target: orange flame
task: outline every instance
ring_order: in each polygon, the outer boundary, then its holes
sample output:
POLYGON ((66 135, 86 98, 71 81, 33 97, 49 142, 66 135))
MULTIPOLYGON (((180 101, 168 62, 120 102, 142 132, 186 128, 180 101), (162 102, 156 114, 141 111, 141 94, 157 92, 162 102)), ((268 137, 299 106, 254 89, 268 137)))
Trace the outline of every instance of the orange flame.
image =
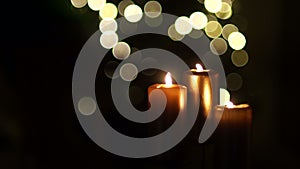
POLYGON ((199 72, 203 71, 203 66, 202 68, 201 64, 196 64, 197 72, 199 72))
POLYGON ((165 77, 165 82, 166 86, 170 86, 168 87, 172 86, 172 80, 170 72, 168 72, 165 77))

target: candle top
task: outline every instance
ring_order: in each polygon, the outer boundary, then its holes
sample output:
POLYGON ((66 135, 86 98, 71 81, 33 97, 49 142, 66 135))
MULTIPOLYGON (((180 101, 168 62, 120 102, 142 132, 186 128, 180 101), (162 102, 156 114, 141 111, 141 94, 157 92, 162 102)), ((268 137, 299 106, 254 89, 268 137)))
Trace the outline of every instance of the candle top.
POLYGON ((240 104, 236 105, 231 102, 229 103, 228 103, 225 105, 218 105, 219 108, 236 109, 249 108, 250 108, 250 105, 245 103, 244 104, 240 104))

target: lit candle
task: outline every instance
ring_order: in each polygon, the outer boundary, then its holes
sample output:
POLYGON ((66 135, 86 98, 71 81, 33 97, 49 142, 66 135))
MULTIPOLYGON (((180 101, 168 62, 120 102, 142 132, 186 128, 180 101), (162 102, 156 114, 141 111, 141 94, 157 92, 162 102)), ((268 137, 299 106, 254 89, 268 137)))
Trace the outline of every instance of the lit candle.
POLYGON ((154 90, 158 90, 156 89, 163 91, 166 97, 167 101, 166 107, 164 113, 166 113, 168 117, 168 119, 172 120, 176 119, 177 113, 180 112, 184 112, 186 111, 187 93, 187 89, 185 86, 177 84, 173 84, 171 74, 168 72, 165 77, 165 84, 156 84, 149 86, 148 91, 148 95, 154 90))
MULTIPOLYGON (((161 90, 165 95, 167 100, 165 109, 160 120, 156 125, 156 127, 149 129, 152 131, 150 132, 157 131, 161 131, 159 133, 163 132, 172 125, 180 113, 186 113, 187 105, 187 89, 185 86, 177 84, 173 84, 171 74, 168 72, 165 77, 165 84, 154 84, 148 87, 148 95, 155 90, 161 90)), ((164 160, 168 161, 177 157, 175 154, 171 154, 167 152, 162 156, 158 156, 157 159, 160 160, 164 160)), ((184 121, 179 122, 183 125, 187 125, 185 123, 185 119, 181 119, 184 121)), ((161 99, 162 98, 158 98, 156 99, 161 99)))
POLYGON ((192 129, 191 133, 192 137, 192 140, 198 140, 198 138, 204 123, 209 113, 212 111, 213 107, 217 105, 219 101, 218 76, 219 78, 218 73, 212 70, 208 69, 203 69, 203 68, 200 64, 196 64, 196 69, 192 69, 184 75, 184 78, 188 88, 188 110, 189 112, 189 108, 193 110, 198 110, 198 117, 193 129, 192 129))
POLYGON ((221 118, 219 125, 213 136, 213 140, 216 142, 215 153, 215 161, 218 161, 217 168, 220 168, 221 166, 225 166, 229 168, 244 168, 248 166, 249 160, 250 142, 252 122, 253 111, 249 104, 241 104, 235 105, 231 102, 229 102, 225 105, 220 105, 216 106, 214 113, 216 118, 221 118))

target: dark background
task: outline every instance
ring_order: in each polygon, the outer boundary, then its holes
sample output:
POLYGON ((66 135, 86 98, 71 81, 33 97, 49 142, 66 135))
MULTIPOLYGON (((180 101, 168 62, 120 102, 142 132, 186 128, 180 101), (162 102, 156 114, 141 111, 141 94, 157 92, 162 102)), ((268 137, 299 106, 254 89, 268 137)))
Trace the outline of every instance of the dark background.
MULTIPOLYGON (((117 157, 103 150, 91 141, 82 129, 78 121, 73 107, 71 86, 73 69, 77 57, 86 40, 97 30, 99 21, 96 13, 86 8, 80 10, 72 8, 68 0, 58 0, 54 1, 18 1, 2 2, 1 6, 0 89, 0 168, 72 168, 114 168, 118 167, 129 168, 140 167, 132 165, 142 161, 117 157)), ((253 125, 253 134, 251 144, 251 168, 299 168, 300 153, 298 123, 299 116, 297 92, 297 71, 298 45, 296 36, 297 32, 296 7, 289 2, 268 0, 264 1, 255 0, 251 1, 241 0, 236 0, 241 5, 237 13, 246 18, 247 22, 240 26, 247 26, 243 29, 247 39, 246 49, 250 57, 250 61, 245 67, 238 69, 228 63, 229 56, 224 56, 222 60, 226 66, 225 73, 238 72, 243 78, 243 86, 238 92, 232 92, 233 97, 238 101, 248 101, 253 107, 254 112, 253 125)), ((187 15, 201 8, 196 1, 173 0, 171 1, 160 1, 164 12, 176 15, 187 15)), ((145 0, 135 2, 140 5, 144 4, 145 0)), ((115 0, 108 2, 118 3, 115 0)))

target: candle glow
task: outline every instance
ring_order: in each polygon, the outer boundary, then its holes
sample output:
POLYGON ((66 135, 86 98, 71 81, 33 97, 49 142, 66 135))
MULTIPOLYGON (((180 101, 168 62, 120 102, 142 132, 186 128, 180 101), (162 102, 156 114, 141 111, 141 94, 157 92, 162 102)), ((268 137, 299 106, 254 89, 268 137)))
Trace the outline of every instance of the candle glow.
POLYGON ((196 66, 197 70, 195 71, 199 72, 203 71, 203 66, 202 68, 201 64, 196 64, 196 66))
POLYGON ((227 108, 234 108, 234 104, 230 101, 225 104, 227 108))
POLYGON ((165 77, 165 81, 166 87, 171 87, 172 85, 172 80, 170 72, 168 72, 165 77))

